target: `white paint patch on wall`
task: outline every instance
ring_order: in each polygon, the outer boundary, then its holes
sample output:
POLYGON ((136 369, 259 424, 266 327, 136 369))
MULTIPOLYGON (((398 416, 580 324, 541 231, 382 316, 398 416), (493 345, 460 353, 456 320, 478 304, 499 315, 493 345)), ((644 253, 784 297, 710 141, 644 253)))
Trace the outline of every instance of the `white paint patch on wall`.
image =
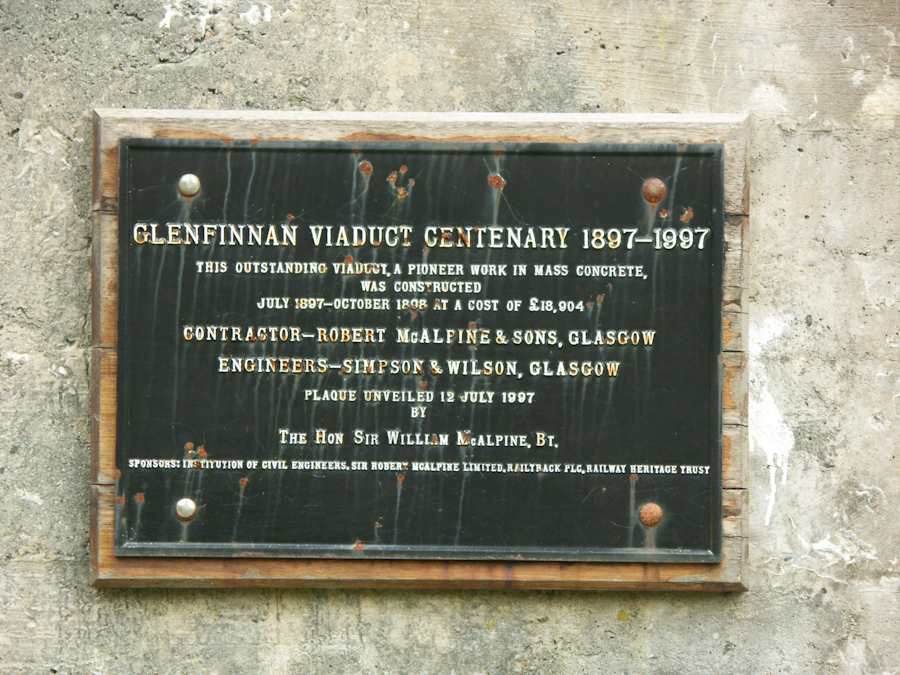
POLYGON ((246 21, 252 26, 257 24, 261 21, 270 22, 272 15, 272 7, 266 4, 261 12, 258 4, 253 4, 248 11, 239 14, 239 18, 246 21))
MULTIPOLYGON (((803 552, 798 556, 776 555, 763 562, 763 569, 772 576, 782 576, 792 571, 803 571, 811 573, 819 578, 846 585, 852 583, 843 572, 852 567, 858 571, 866 563, 880 563, 876 548, 860 538, 853 532, 847 529, 842 529, 837 532, 825 534, 817 541, 811 543, 802 536, 795 532, 803 552)), ((797 526, 790 520, 796 531, 797 526)))
POLYGON ((864 98, 861 107, 861 117, 873 127, 883 129, 892 129, 900 116, 900 86, 891 78, 886 76, 880 86, 864 98))
POLYGON ((846 566, 863 561, 878 561, 877 552, 874 546, 862 540, 854 533, 845 529, 834 535, 828 534, 817 542, 811 544, 800 538, 801 543, 810 551, 815 553, 824 559, 826 568, 842 562, 846 566))
POLYGON ((171 29, 173 19, 182 18, 189 23, 196 22, 198 33, 202 35, 206 32, 208 23, 213 16, 221 12, 237 13, 238 20, 246 22, 252 26, 262 22, 271 22, 273 9, 269 4, 264 4, 262 10, 258 4, 253 4, 245 11, 239 11, 240 6, 236 6, 235 0, 199 0, 195 9, 193 3, 186 5, 185 0, 174 0, 163 3, 164 15, 157 27, 171 29))
POLYGON ((21 488, 15 488, 15 494, 21 499, 33 503, 40 506, 44 505, 43 499, 37 494, 33 493, 21 488))
POLYGON ((222 10, 226 9, 224 1, 219 0, 201 0, 201 6, 197 16, 198 24, 198 31, 201 35, 205 33, 208 21, 212 15, 222 10))
POLYGON ((870 672, 867 654, 867 643, 865 637, 851 636, 848 637, 844 646, 838 653, 840 658, 841 672, 847 675, 865 675, 870 672))
POLYGON ((750 424, 750 446, 751 452, 759 449, 765 452, 770 476, 770 492, 765 518, 765 525, 770 524, 776 498, 778 482, 778 470, 781 470, 781 485, 786 484, 788 472, 788 459, 795 442, 793 433, 786 423, 768 387, 768 378, 764 358, 765 348, 784 333, 789 321, 787 317, 770 316, 751 328, 750 339, 750 398, 749 402, 750 424))
POLYGON ((159 22, 158 27, 163 28, 171 28, 171 22, 173 18, 180 17, 184 17, 181 5, 181 0, 175 0, 175 3, 166 3, 163 5, 165 12, 163 19, 159 22))
POLYGON ((385 74, 385 78, 388 84, 388 88, 387 97, 392 104, 396 105, 403 98, 404 92, 400 86, 400 81, 404 78, 418 76, 421 70, 418 60, 414 54, 407 52, 400 52, 392 55, 385 60, 384 64, 385 74))
POLYGON ((759 117, 770 117, 782 115, 788 112, 787 104, 787 100, 783 92, 776 86, 772 84, 758 84, 753 90, 749 98, 747 109, 759 117))
MULTIPOLYGON (((873 309, 882 310, 893 307, 900 299, 900 286, 897 279, 895 270, 884 264, 883 259, 872 259, 862 256, 855 256, 853 261, 859 272, 865 286, 866 300, 873 309)), ((897 96, 898 115, 900 115, 900 89, 898 87, 897 96)))

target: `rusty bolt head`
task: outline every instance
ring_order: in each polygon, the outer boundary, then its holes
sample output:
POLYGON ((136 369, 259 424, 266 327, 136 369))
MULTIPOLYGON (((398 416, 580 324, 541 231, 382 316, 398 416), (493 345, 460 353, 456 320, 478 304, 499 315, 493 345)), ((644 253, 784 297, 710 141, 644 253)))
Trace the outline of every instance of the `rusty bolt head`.
POLYGON ((192 197, 198 194, 201 188, 200 178, 193 174, 184 174, 179 180, 178 185, 178 189, 181 194, 186 197, 192 197))
POLYGON ((650 178, 643 184, 642 191, 643 197, 652 204, 660 203, 666 194, 666 188, 664 183, 660 179, 654 178, 650 178))
POLYGON ((498 174, 494 173, 489 175, 488 180, 489 185, 494 188, 502 191, 506 183, 506 181, 498 174))
POLYGON ((176 517, 184 522, 192 520, 197 514, 197 504, 191 498, 181 498, 176 504, 174 509, 176 517))
POLYGON ((663 518, 663 512, 660 506, 654 503, 646 503, 640 508, 639 518, 644 525, 649 528, 653 528, 659 525, 663 518))

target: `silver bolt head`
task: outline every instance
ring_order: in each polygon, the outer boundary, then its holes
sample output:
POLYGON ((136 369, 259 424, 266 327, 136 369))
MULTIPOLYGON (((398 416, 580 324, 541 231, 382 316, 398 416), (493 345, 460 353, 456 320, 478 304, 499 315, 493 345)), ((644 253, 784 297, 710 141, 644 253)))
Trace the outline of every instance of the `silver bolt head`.
POLYGON ((194 518, 197 513, 197 505, 191 498, 182 498, 175 504, 175 514, 181 521, 188 521, 194 518))
POLYGON ((179 192, 186 197, 192 197, 198 194, 201 188, 200 178, 193 174, 185 174, 179 179, 178 186, 179 192))

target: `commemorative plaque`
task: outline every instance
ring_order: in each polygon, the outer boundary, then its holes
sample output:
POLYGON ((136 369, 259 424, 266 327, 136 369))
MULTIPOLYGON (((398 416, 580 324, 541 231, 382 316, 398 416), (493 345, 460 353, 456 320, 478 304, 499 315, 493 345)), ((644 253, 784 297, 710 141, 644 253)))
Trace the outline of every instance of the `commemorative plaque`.
POLYGON ((726 258, 725 165, 723 143, 368 140, 242 140, 206 138, 119 138, 117 147, 114 555, 121 559, 218 558, 390 561, 719 564, 723 554, 723 311, 726 258))

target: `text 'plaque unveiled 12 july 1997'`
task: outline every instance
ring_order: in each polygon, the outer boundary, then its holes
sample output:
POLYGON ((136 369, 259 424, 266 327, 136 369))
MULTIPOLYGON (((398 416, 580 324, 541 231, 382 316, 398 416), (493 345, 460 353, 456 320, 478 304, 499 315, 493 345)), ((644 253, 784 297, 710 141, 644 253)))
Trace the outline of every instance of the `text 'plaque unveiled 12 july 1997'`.
POLYGON ((671 145, 237 142, 134 139, 120 144, 118 420, 117 424, 116 555, 138 555, 712 562, 721 557, 721 508, 723 177, 721 144, 671 145))

